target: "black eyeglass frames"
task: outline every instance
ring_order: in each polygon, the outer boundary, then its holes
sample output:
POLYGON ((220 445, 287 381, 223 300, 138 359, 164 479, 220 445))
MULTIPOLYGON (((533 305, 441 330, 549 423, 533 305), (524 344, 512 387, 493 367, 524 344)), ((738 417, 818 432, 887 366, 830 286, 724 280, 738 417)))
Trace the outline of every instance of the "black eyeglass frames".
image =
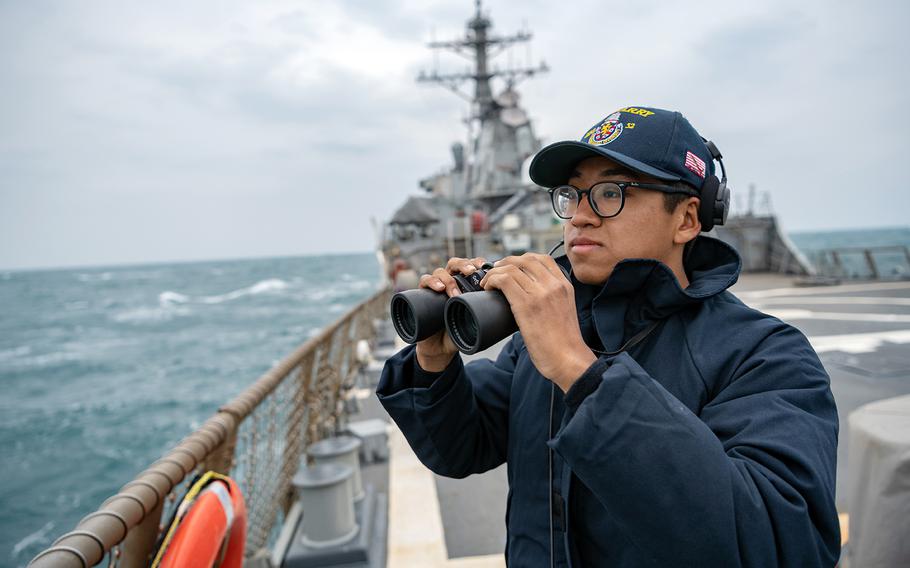
POLYGON ((575 214, 581 198, 586 194, 588 202, 594 212, 601 218, 609 218, 617 216, 622 211, 625 201, 625 189, 631 187, 661 191, 665 193, 679 193, 699 196, 695 189, 689 190, 667 185, 632 182, 598 182, 586 190, 579 189, 571 185, 561 185, 550 189, 551 203, 556 215, 563 219, 571 219, 575 214))

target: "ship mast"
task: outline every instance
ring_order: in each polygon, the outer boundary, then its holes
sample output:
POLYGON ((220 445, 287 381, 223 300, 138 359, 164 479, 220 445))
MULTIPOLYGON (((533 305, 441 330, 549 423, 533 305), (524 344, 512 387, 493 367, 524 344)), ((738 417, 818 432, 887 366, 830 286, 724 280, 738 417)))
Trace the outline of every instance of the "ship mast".
POLYGON ((496 77, 503 78, 510 87, 521 80, 549 70, 545 62, 541 61, 537 66, 511 67, 504 69, 491 69, 490 61, 511 46, 520 43, 529 41, 533 36, 529 31, 522 30, 510 36, 496 36, 491 34, 492 21, 482 13, 482 0, 475 0, 476 11, 474 17, 467 22, 465 36, 451 41, 432 41, 427 45, 432 49, 447 49, 473 62, 473 72, 441 74, 435 69, 429 73, 420 71, 417 82, 436 83, 447 88, 471 103, 472 110, 469 120, 486 121, 498 108, 491 89, 491 80, 496 77), (467 81, 474 81, 474 95, 467 95, 461 88, 467 81))

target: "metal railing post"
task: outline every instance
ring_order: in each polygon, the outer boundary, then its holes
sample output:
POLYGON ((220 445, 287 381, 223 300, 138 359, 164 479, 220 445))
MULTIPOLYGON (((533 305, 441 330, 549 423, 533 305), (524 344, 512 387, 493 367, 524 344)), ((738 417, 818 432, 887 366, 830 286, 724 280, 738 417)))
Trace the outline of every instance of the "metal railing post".
POLYGON ((225 475, 229 474, 234 462, 234 451, 236 447, 237 439, 237 426, 230 429, 226 438, 218 448, 207 458, 203 464, 203 468, 206 472, 210 470, 225 475))
POLYGON ((879 275, 878 271, 872 251, 866 248, 863 252, 868 266, 870 270, 872 279, 878 279, 879 275))
POLYGON ((120 546, 121 556, 118 563, 118 568, 144 568, 149 565, 160 530, 161 517, 164 509, 164 500, 162 500, 142 521, 128 533, 126 538, 120 546))
POLYGON ((839 253, 835 250, 832 250, 831 252, 833 263, 835 267, 837 275, 840 276, 846 276, 843 266, 839 253))

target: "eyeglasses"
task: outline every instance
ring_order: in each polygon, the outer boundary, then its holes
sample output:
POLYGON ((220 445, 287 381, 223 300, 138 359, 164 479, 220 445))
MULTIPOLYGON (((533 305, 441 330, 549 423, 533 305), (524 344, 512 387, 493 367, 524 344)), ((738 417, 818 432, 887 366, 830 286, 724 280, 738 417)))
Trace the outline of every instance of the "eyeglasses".
POLYGON ((637 188, 656 190, 666 193, 678 193, 699 196, 695 190, 687 190, 672 186, 655 184, 632 182, 598 182, 585 191, 570 185, 562 185, 549 189, 553 209, 557 216, 563 219, 570 219, 575 215, 581 198, 586 194, 591 209, 601 218, 610 218, 619 215, 624 206, 626 188, 632 187, 637 188))

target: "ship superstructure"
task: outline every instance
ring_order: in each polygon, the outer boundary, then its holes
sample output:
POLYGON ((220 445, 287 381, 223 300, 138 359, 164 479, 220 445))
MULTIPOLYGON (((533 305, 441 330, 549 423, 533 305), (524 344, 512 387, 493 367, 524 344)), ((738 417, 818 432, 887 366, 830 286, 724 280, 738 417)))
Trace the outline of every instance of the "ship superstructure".
POLYGON ((540 249, 559 240, 560 227, 551 212, 547 194, 523 178, 523 164, 542 147, 527 111, 522 107, 517 85, 523 80, 549 71, 545 62, 524 66, 494 67, 491 61, 514 45, 530 41, 533 35, 525 30, 506 36, 494 34, 492 20, 485 14, 478 0, 474 16, 467 22, 465 36, 454 40, 429 42, 430 49, 449 50, 470 60, 473 66, 469 72, 459 73, 421 72, 417 82, 442 85, 468 101, 471 109, 467 118, 467 143, 452 143, 452 165, 444 171, 421 180, 419 184, 425 195, 411 197, 394 213, 386 228, 382 245, 384 254, 391 268, 405 265, 421 272, 439 265, 451 256, 498 256, 540 249))
MULTIPOLYGON (((496 258, 531 251, 544 252, 561 240, 561 221, 552 213, 547 192, 525 178, 526 161, 542 147, 516 87, 520 81, 549 71, 544 61, 534 66, 496 68, 491 63, 494 58, 514 45, 530 41, 533 35, 525 29, 507 37, 493 33, 491 19, 483 13, 481 2, 477 0, 475 15, 467 21, 465 35, 455 40, 430 42, 428 46, 435 50, 449 50, 471 61, 473 68, 467 72, 442 74, 436 69, 418 74, 417 82, 442 85, 468 101, 470 108, 467 119, 467 143, 452 143, 452 164, 441 172, 419 181, 423 195, 412 196, 397 210, 384 228, 381 240, 381 251, 390 277, 399 288, 414 286, 416 274, 428 272, 455 256, 496 258), (502 87, 497 92, 493 80, 502 87)), ((812 266, 784 236, 772 212, 758 214, 750 207, 739 215, 734 212, 725 224, 709 233, 731 244, 742 254, 745 271, 809 276, 814 273, 812 266)))

